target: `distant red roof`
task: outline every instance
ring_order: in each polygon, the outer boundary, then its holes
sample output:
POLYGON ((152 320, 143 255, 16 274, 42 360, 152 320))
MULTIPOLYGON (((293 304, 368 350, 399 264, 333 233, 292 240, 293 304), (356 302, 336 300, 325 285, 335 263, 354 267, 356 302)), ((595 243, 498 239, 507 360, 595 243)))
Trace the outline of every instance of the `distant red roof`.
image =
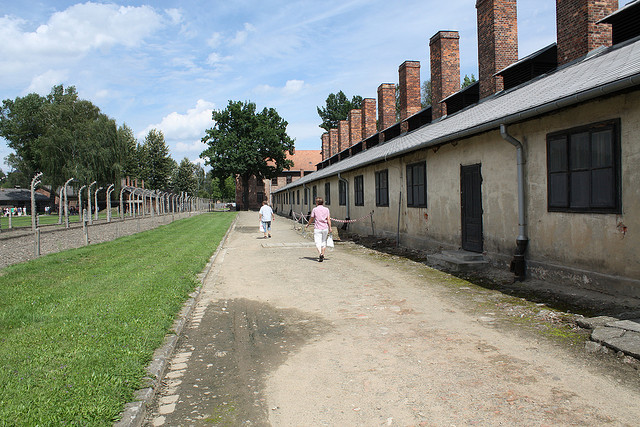
MULTIPOLYGON (((294 164, 290 169, 292 171, 296 170, 315 171, 316 165, 322 161, 322 154, 321 150, 295 150, 295 155, 287 155, 287 159, 293 160, 294 164)), ((272 161, 268 163, 273 164, 272 161)))

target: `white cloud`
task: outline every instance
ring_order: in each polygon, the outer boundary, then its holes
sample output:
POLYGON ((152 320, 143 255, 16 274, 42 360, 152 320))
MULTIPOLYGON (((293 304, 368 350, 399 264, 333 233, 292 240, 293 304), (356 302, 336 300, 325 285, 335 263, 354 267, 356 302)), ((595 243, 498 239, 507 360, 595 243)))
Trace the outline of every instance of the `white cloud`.
POLYGON ((222 39, 222 35, 220 33, 216 32, 211 35, 211 37, 207 40, 207 44, 212 48, 215 49, 219 47, 221 43, 222 39))
POLYGON ((165 12, 169 17, 171 20, 173 24, 178 24, 182 22, 183 20, 182 13, 179 9, 173 8, 171 9, 166 9, 165 12))
POLYGON ((215 104, 199 99, 194 108, 188 110, 184 115, 177 112, 171 112, 162 119, 160 123, 150 125, 144 130, 138 134, 138 138, 144 138, 151 129, 157 129, 162 131, 165 137, 168 142, 189 140, 202 137, 206 129, 213 126, 212 113, 215 104))
POLYGON ((263 95, 267 94, 272 93, 277 89, 267 84, 263 84, 255 87, 253 91, 258 94, 263 95))
POLYGON ((218 53, 214 52, 208 56, 206 63, 210 65, 214 65, 219 63, 222 62, 222 58, 221 57, 218 53))
POLYGON ((249 23, 245 23, 244 26, 244 30, 238 31, 237 32, 235 37, 231 40, 230 44, 233 45, 241 45, 245 43, 248 37, 249 33, 255 32, 256 28, 252 25, 249 23))
POLYGON ((68 72, 65 70, 49 70, 33 78, 29 86, 26 91, 26 93, 38 93, 42 95, 48 94, 53 86, 63 83, 68 77, 68 72))
POLYGON ((98 90, 95 95, 95 98, 98 99, 105 99, 109 97, 110 96, 110 92, 108 90, 104 89, 100 90, 98 90))
POLYGON ((260 95, 265 95, 270 94, 277 93, 284 96, 290 96, 296 94, 303 90, 306 86, 305 82, 301 80, 288 80, 285 84, 285 86, 280 88, 276 87, 266 84, 259 85, 254 87, 253 92, 260 95))
POLYGON ((52 58, 62 60, 66 58, 82 56, 92 49, 104 49, 119 45, 130 47, 138 45, 162 26, 163 18, 149 6, 133 7, 118 6, 114 4, 101 4, 88 2, 74 5, 63 11, 54 13, 45 24, 40 25, 34 32, 25 30, 27 24, 24 20, 8 17, 0 18, 0 54, 15 61, 34 60, 39 59, 45 61, 52 58))
POLYGON ((305 83, 301 80, 288 80, 285 85, 283 92, 286 95, 291 95, 301 91, 303 88, 305 83))
POLYGON ((181 153, 197 153, 198 155, 207 148, 207 144, 203 143, 199 140, 188 143, 180 142, 176 144, 176 152, 181 153))

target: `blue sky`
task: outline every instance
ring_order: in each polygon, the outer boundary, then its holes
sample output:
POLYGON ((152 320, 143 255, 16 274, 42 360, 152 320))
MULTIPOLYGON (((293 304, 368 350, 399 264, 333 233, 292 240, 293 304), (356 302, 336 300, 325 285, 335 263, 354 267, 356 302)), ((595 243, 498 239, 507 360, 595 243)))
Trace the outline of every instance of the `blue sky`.
MULTIPOLYGON (((429 79, 429 38, 440 30, 457 30, 460 34, 461 74, 477 74, 477 45, 475 0, 424 1, 414 0, 391 2, 380 0, 249 0, 90 2, 0 0, 0 99, 11 99, 34 92, 45 96, 55 84, 75 85, 81 98, 90 100, 120 125, 126 122, 141 142, 150 128, 163 130, 173 158, 178 162, 186 157, 195 162, 204 148, 200 140, 206 129, 212 127, 211 110, 225 108, 229 100, 254 101, 259 108, 274 107, 289 124, 287 133, 295 138, 297 149, 320 149, 321 129, 316 107, 323 105, 329 93, 342 90, 349 96, 375 97, 378 84, 398 82, 397 67, 406 60, 421 61, 421 80, 429 79)), ((518 0, 519 57, 523 57, 556 40, 555 0, 518 0)), ((0 159, 11 153, 5 141, 0 139, 0 159)))

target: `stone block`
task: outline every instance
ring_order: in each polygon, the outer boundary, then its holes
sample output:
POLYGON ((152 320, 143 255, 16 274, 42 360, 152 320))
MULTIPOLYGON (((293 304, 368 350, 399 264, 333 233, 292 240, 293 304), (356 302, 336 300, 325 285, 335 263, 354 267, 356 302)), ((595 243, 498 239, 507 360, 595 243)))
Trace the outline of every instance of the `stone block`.
POLYGON ((609 323, 614 322, 619 320, 613 317, 603 316, 597 316, 599 317, 587 318, 582 318, 577 320, 576 322, 580 327, 590 329, 595 329, 598 327, 605 326, 609 323))
POLYGON ((591 340, 601 343, 605 343, 609 340, 616 338, 622 337, 624 335, 625 331, 621 329, 616 328, 602 327, 598 327, 591 333, 591 340))
POLYGON ((626 332, 622 331, 624 335, 619 337, 615 337, 607 340, 605 344, 617 351, 620 351, 626 354, 640 359, 640 333, 630 331, 626 332))
POLYGON ((640 332, 640 319, 635 319, 631 320, 613 321, 606 324, 607 327, 611 327, 616 328, 627 330, 629 331, 640 332))

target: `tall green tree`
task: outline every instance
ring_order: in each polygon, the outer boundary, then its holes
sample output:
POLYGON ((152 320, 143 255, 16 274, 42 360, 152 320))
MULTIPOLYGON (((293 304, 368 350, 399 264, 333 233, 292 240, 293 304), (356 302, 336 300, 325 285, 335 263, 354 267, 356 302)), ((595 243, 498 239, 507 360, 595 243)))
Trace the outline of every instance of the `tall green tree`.
POLYGON ((198 184, 197 168, 186 156, 180 163, 178 167, 174 170, 174 174, 172 180, 172 189, 174 193, 178 193, 185 192, 190 195, 196 195, 198 184))
POLYGON ((203 166, 199 163, 192 164, 194 165, 194 172, 196 183, 196 196, 203 198, 210 198, 210 190, 207 186, 207 178, 205 170, 203 166))
POLYGON ((208 192, 206 197, 216 200, 227 202, 235 200, 236 186, 236 179, 232 176, 221 178, 216 177, 209 171, 206 176, 205 185, 208 192))
POLYGON ((140 158, 142 159, 140 176, 145 182, 145 187, 156 190, 165 190, 169 189, 170 180, 175 167, 175 161, 170 157, 168 147, 165 141, 163 133, 156 129, 151 129, 148 133, 141 148, 140 158))
POLYGON ((333 128, 337 128, 339 120, 346 120, 350 111, 353 109, 357 109, 361 108, 362 101, 362 97, 358 95, 354 96, 349 100, 342 90, 336 94, 332 93, 327 97, 324 107, 317 107, 318 114, 322 120, 322 123, 318 126, 328 131, 333 128))
POLYGON ((277 176, 285 169, 289 169, 293 165, 292 161, 287 159, 287 153, 293 154, 295 150, 293 139, 288 136, 286 132, 287 122, 279 116, 275 109, 271 108, 257 112, 255 102, 229 101, 227 108, 223 110, 217 110, 213 112, 214 127, 207 130, 201 141, 209 146, 200 156, 205 159, 205 164, 211 166, 213 176, 223 179, 237 175, 241 177, 243 185, 243 202, 244 210, 248 208, 248 184, 250 176, 255 176, 259 179, 270 178, 277 176))
POLYGON ((463 89, 471 85, 477 81, 474 75, 472 73, 470 78, 467 74, 464 78, 461 87, 461 89, 463 89))
POLYGON ((431 80, 429 79, 424 81, 423 82, 421 89, 421 104, 422 108, 426 108, 432 105, 431 93, 431 80))
POLYGON ((140 153, 140 146, 135 137, 132 129, 125 124, 124 124, 118 128, 117 135, 118 141, 118 145, 121 149, 121 154, 122 172, 123 176, 127 176, 133 178, 140 178, 141 169, 142 167, 140 153))
POLYGON ((109 183, 114 181, 121 175, 120 149, 118 145, 116 123, 89 101, 80 99, 74 86, 66 87, 59 85, 53 87, 49 95, 45 97, 32 93, 14 100, 4 99, 0 113, 0 136, 4 137, 14 152, 10 160, 13 167, 26 177, 31 177, 36 172, 40 171, 44 173, 43 182, 51 185, 56 188, 69 178, 73 177, 80 181, 96 180, 101 183, 109 183))

